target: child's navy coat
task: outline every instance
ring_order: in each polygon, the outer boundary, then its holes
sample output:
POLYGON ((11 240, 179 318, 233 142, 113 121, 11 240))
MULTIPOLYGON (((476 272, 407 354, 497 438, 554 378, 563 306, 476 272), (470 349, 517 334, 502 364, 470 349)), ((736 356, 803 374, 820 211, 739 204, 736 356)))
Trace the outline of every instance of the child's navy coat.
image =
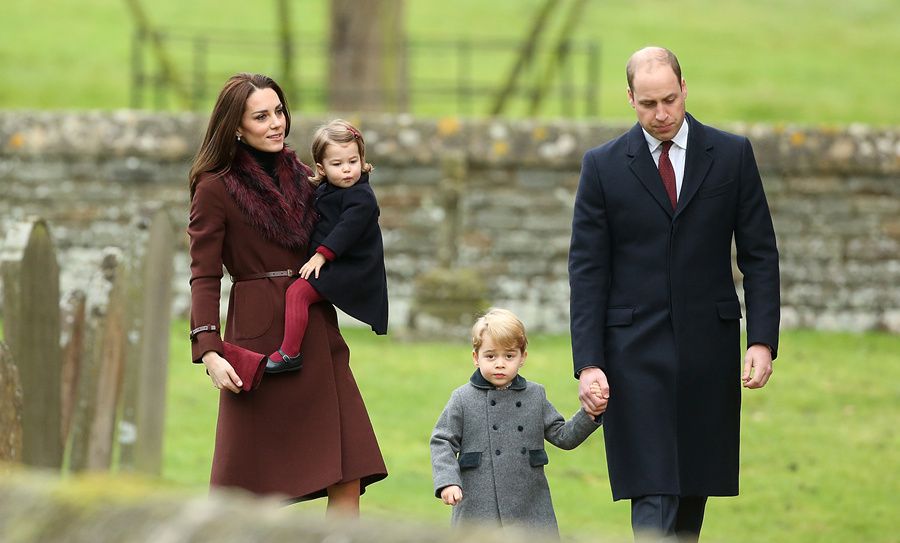
POLYGON ((310 257, 319 245, 324 245, 337 256, 334 260, 326 263, 321 270, 319 278, 309 277, 309 282, 322 296, 347 314, 370 325, 377 334, 386 334, 388 324, 388 303, 382 234, 378 222, 380 212, 375 195, 368 181, 368 174, 364 173, 356 184, 347 188, 338 188, 324 181, 316 188, 315 205, 321 217, 312 234, 310 244, 310 257))

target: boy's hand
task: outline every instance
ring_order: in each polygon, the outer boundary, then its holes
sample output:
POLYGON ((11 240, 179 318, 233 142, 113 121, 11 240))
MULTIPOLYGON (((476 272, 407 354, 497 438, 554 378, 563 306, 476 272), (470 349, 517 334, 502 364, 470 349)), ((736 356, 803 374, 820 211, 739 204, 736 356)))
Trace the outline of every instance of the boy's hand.
POLYGON ((602 413, 606 408, 606 404, 610 396, 609 384, 604 372, 600 369, 596 367, 586 367, 579 374, 579 383, 578 396, 582 407, 589 415, 596 416, 602 413), (591 391, 591 387, 595 384, 598 385, 600 391, 599 395, 591 391))
POLYGON ((304 279, 308 279, 314 272, 315 278, 319 278, 320 270, 327 260, 321 253, 316 253, 299 269, 299 275, 304 279))
POLYGON ((444 488, 441 492, 441 498, 444 503, 448 505, 454 506, 459 503, 462 499, 462 492, 460 487, 456 485, 451 485, 444 488))
POLYGON ((590 393, 596 397, 596 404, 598 405, 599 411, 598 415, 602 413, 606 410, 608 402, 608 398, 604 398, 602 394, 602 388, 598 382, 595 381, 590 384, 590 393))

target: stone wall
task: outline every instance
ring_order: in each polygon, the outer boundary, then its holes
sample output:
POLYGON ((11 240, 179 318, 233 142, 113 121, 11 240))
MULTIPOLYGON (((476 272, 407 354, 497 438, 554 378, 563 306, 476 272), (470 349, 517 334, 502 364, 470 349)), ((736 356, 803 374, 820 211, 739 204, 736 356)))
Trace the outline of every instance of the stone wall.
MULTIPOLYGON (((391 299, 391 321, 396 330, 409 322, 414 278, 437 267, 467 268, 485 280, 489 302, 519 312, 532 330, 565 331, 568 326, 568 289, 566 265, 572 207, 583 152, 623 132, 628 126, 605 123, 444 119, 430 120, 401 116, 371 116, 355 120, 366 134, 369 159, 377 167, 372 180, 381 204, 391 299)), ((839 129, 751 124, 722 127, 751 137, 772 210, 782 258, 783 326, 853 330, 884 329, 900 332, 900 130, 855 126, 839 129)), ((127 245, 130 231, 159 206, 168 210, 180 230, 175 310, 185 314, 188 304, 188 263, 184 230, 188 200, 186 172, 205 126, 205 117, 188 114, 157 114, 123 111, 66 113, 0 112, 0 237, 13 221, 35 213, 49 219, 57 240, 65 290, 86 283, 105 247, 127 245)), ((309 134, 322 119, 296 118, 289 141, 306 160, 309 134)))
MULTIPOLYGON (((193 494, 162 487, 159 482, 135 477, 117 478, 102 474, 61 479, 46 473, 29 472, 0 462, 0 541, 7 543, 246 543, 419 543, 425 541, 432 543, 552 543, 559 540, 535 531, 511 528, 471 527, 451 530, 446 521, 436 524, 409 518, 367 515, 360 519, 337 518, 329 521, 307 508, 289 507, 277 496, 258 498, 237 490, 215 490, 209 493, 193 494)), ((617 541, 607 536, 589 538, 579 536, 566 539, 574 543, 593 541, 617 541)))

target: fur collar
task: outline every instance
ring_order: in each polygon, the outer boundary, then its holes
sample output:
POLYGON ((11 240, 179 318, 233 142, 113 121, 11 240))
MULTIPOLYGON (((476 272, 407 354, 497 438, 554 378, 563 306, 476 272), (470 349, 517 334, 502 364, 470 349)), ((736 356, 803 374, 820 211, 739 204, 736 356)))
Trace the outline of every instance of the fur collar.
POLYGON ((276 163, 277 185, 252 156, 238 145, 230 170, 222 176, 226 189, 252 225, 269 240, 288 248, 305 250, 318 216, 313 205, 314 186, 307 179, 312 173, 308 167, 298 160, 294 152, 286 146, 279 155, 276 163))

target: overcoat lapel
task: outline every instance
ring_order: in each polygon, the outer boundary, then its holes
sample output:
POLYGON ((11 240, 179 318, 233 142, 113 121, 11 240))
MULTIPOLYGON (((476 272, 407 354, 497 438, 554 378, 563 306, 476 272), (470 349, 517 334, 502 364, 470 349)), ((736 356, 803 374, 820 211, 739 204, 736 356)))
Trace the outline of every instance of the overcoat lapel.
POLYGON ((663 185, 661 178, 650 153, 641 127, 638 122, 629 132, 627 138, 627 151, 630 169, 653 197, 667 215, 671 218, 674 213, 668 196, 663 185))
POLYGON ((713 147, 712 143, 706 140, 705 126, 686 113, 686 119, 689 123, 689 136, 683 181, 676 208, 675 217, 679 215, 690 202, 705 179, 713 162, 713 157, 712 153, 713 147))

